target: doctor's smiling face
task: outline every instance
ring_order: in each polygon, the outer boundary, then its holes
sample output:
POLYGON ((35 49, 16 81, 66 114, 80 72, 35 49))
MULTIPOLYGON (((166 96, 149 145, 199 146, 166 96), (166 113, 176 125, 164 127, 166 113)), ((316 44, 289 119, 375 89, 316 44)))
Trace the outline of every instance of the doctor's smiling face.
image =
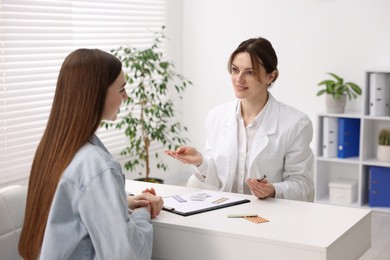
POLYGON ((248 52, 241 52, 236 55, 233 60, 231 66, 231 78, 235 93, 236 97, 240 99, 256 99, 261 96, 267 95, 267 90, 268 86, 272 81, 271 75, 266 73, 265 69, 261 65, 256 71, 252 65, 251 58, 248 52))
POLYGON ((277 64, 278 66, 278 61, 275 50, 273 48, 272 44, 266 39, 260 37, 258 38, 251 38, 241 43, 231 55, 228 63, 228 67, 235 93, 237 98, 249 101, 257 101, 266 95, 268 87, 277 79, 278 75, 277 64))

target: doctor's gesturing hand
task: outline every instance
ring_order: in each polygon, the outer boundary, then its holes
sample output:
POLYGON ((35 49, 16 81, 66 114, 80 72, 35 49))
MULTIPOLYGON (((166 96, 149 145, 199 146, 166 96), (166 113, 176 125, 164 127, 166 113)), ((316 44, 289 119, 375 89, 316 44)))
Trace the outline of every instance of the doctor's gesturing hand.
POLYGON ((190 164, 195 166, 199 166, 202 164, 203 160, 201 153, 194 148, 192 147, 187 146, 184 146, 177 148, 176 151, 168 150, 165 151, 166 154, 186 164, 190 164))

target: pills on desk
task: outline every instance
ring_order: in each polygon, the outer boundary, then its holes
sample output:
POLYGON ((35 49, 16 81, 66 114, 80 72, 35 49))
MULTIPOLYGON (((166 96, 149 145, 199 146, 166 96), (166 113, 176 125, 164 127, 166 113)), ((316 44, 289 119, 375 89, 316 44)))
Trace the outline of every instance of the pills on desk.
POLYGON ((197 193, 192 195, 191 195, 190 199, 193 201, 204 201, 208 196, 209 198, 209 195, 205 193, 197 193))
POLYGON ((230 218, 240 218, 251 217, 255 217, 258 215, 254 213, 255 214, 228 214, 227 217, 230 218))
POLYGON ((257 224, 260 223, 268 222, 270 221, 266 219, 259 216, 252 217, 252 216, 250 217, 245 217, 245 219, 255 223, 257 224))

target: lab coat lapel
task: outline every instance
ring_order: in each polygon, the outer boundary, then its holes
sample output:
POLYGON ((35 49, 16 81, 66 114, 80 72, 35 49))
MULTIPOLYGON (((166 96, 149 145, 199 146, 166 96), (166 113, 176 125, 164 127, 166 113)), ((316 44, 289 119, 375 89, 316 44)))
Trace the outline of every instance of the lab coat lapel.
POLYGON ((269 103, 266 111, 264 117, 263 122, 259 128, 254 139, 251 151, 250 150, 249 165, 250 170, 253 163, 257 157, 264 149, 268 145, 269 141, 269 137, 268 136, 276 132, 279 115, 279 103, 274 99, 269 92, 269 103))
POLYGON ((237 123, 236 108, 239 103, 240 102, 236 102, 233 106, 229 108, 229 111, 226 111, 226 119, 222 126, 221 137, 226 143, 226 147, 225 151, 227 160, 226 170, 226 174, 219 176, 225 180, 221 180, 224 185, 221 190, 230 190, 233 184, 236 168, 238 152, 237 148, 238 146, 237 135, 237 123))

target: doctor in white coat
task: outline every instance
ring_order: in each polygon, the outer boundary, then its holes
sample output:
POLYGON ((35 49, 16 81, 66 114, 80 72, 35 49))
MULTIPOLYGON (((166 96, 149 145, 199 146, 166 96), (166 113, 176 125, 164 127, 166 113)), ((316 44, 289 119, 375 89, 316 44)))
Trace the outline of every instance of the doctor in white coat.
POLYGON ((175 151, 166 150, 167 154, 187 164, 193 164, 193 175, 202 183, 205 188, 238 193, 252 194, 258 198, 272 197, 305 201, 312 201, 314 192, 313 177, 313 154, 309 145, 312 140, 313 131, 311 122, 307 115, 296 109, 278 101, 269 93, 268 89, 278 77, 277 62, 277 57, 271 43, 263 38, 251 38, 241 43, 231 55, 228 66, 233 86, 237 100, 219 106, 210 111, 205 122, 207 137, 205 148, 203 155, 191 146, 181 146, 175 151), (260 180, 265 174, 266 178, 260 180))

